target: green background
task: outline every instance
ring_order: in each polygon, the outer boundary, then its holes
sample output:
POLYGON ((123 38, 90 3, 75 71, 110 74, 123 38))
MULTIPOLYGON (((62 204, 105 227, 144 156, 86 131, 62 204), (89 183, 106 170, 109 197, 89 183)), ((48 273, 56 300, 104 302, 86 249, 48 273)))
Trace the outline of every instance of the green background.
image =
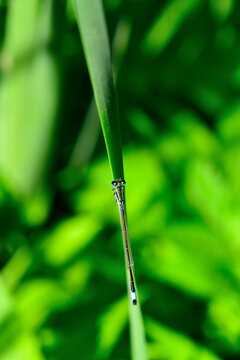
MULTIPOLYGON (((169 1, 105 0, 104 6, 113 57, 121 123, 129 229, 150 360, 236 360, 240 358, 240 54, 239 46, 240 3, 232 0, 173 0, 169 1)), ((130 359, 128 320, 128 306, 120 225, 110 185, 112 180, 104 143, 92 95, 92 90, 71 2, 60 0, 1 0, 0 5, 0 263, 0 360, 68 360, 130 359)))

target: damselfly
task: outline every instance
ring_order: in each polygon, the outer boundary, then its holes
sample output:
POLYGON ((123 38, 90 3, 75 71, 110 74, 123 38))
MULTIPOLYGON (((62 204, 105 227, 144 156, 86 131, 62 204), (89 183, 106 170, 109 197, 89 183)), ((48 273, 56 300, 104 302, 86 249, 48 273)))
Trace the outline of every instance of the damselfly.
POLYGON ((125 255, 127 267, 128 267, 130 283, 131 295, 133 305, 137 305, 137 299, 135 286, 133 272, 134 265, 132 253, 130 243, 129 237, 126 217, 125 196, 125 186, 126 182, 125 181, 120 179, 121 180, 115 180, 111 182, 112 186, 116 202, 117 202, 119 210, 122 230, 123 239, 125 255))

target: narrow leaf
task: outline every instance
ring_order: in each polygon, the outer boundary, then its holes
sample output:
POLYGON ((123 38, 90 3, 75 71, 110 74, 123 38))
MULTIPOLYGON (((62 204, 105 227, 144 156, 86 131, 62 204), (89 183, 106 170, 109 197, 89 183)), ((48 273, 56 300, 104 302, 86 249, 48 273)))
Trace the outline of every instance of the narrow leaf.
POLYGON ((86 58, 95 98, 98 111, 102 127, 107 149, 113 177, 115 179, 123 178, 123 168, 120 131, 119 119, 116 99, 112 69, 109 45, 102 7, 100 0, 74 0, 76 10, 76 14, 86 58))
MULTIPOLYGON (((100 0, 74 0, 78 24, 85 54, 88 68, 93 88, 96 103, 103 131, 112 173, 114 180, 123 178, 123 168, 120 129, 119 119, 114 84, 109 44, 107 34, 103 11, 100 0)), ((147 359, 145 338, 140 305, 138 304, 137 309, 130 309, 130 316, 131 338, 133 359, 143 360, 147 359)), ((129 275, 127 270, 127 278, 129 275)))

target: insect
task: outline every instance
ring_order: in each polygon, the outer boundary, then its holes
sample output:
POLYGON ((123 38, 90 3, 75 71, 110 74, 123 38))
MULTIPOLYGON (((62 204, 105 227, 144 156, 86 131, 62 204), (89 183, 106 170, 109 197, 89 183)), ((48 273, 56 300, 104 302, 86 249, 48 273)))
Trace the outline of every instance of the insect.
POLYGON ((114 195, 119 209, 121 223, 124 248, 125 255, 127 267, 128 267, 130 282, 131 295, 132 303, 133 305, 137 305, 137 298, 136 293, 133 273, 134 263, 131 249, 129 237, 126 217, 125 196, 125 187, 126 183, 125 180, 119 179, 120 180, 115 180, 111 183, 113 190, 114 195))

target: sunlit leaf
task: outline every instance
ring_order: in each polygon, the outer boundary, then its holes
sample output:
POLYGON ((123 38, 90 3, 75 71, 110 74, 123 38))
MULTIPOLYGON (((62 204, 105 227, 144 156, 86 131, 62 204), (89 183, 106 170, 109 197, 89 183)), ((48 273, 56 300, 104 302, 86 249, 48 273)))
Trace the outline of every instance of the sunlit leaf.
POLYGON ((99 323, 99 335, 97 353, 97 358, 104 359, 108 358, 127 324, 128 318, 128 306, 127 308, 128 299, 125 297, 113 304, 102 314, 99 323))
POLYGON ((151 355, 153 359, 162 359, 166 358, 170 360, 184 360, 188 359, 205 360, 220 360, 220 357, 219 357, 209 350, 199 345, 186 336, 164 326, 151 319, 148 318, 146 326, 148 334, 151 338, 151 342, 149 347, 151 355))

